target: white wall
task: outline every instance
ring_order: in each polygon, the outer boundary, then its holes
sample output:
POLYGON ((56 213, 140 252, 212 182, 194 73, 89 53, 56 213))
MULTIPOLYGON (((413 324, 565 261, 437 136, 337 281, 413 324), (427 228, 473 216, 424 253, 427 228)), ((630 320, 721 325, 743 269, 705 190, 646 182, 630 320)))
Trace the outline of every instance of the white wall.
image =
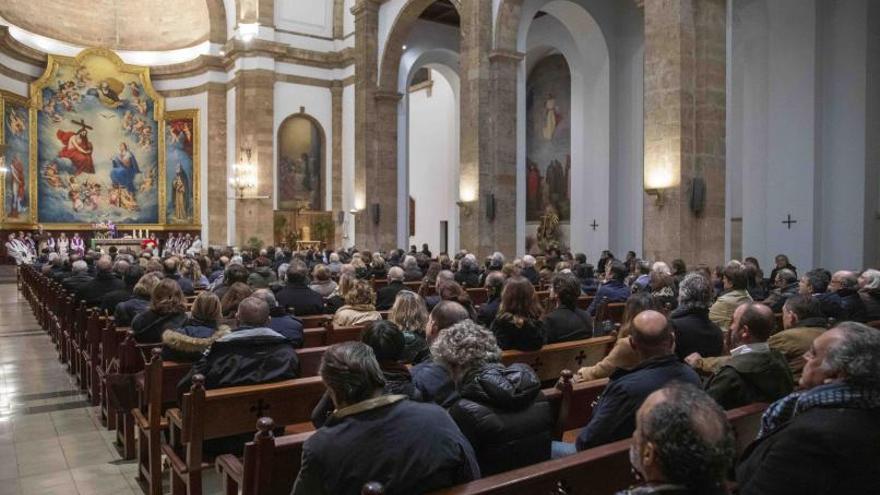
MULTIPOLYGON (((433 85, 430 91, 424 89, 409 93, 409 194, 416 202, 415 227, 415 236, 409 236, 409 244, 421 245, 426 242, 434 252, 440 252, 440 221, 449 221, 449 250, 454 250, 457 243, 453 243, 453 236, 457 237, 456 202, 458 198, 457 175, 459 155, 459 132, 456 109, 458 101, 451 83, 436 70, 432 70, 433 85)), ((399 219, 408 226, 408 217, 399 219)))
POLYGON ((276 29, 316 36, 327 37, 333 37, 333 0, 279 0, 274 2, 274 19, 276 29))
POLYGON ((343 208, 346 213, 345 221, 343 227, 343 246, 347 248, 354 245, 355 233, 355 223, 353 217, 349 212, 356 207, 355 198, 355 97, 354 84, 343 87, 342 105, 343 109, 342 130, 342 181, 343 193, 342 200, 343 208))

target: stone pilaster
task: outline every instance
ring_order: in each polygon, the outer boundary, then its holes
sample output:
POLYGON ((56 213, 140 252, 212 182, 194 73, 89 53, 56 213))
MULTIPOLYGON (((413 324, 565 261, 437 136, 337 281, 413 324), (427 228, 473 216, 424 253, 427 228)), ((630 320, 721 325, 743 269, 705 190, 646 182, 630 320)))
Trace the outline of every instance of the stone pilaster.
MULTIPOLYGON (((332 140, 331 147, 332 151, 331 176, 332 201, 329 209, 333 211, 334 223, 340 211, 344 211, 342 203, 342 171, 343 135, 342 124, 343 114, 342 101, 343 87, 341 81, 334 81, 330 88, 331 94, 331 114, 332 140)), ((334 246, 339 248, 342 244, 342 225, 337 223, 335 229, 334 246)))
POLYGON ((227 245, 227 197, 228 193, 227 160, 227 120, 226 116, 227 92, 225 84, 209 83, 207 87, 207 154, 208 165, 207 182, 208 219, 202 219, 208 223, 208 245, 227 245))
POLYGON ((691 265, 699 263, 714 265, 723 262, 724 244, 725 166, 725 15, 725 0, 645 0, 645 78, 644 82, 645 146, 645 187, 664 186, 665 205, 658 206, 653 196, 644 196, 644 251, 647 258, 671 260, 680 257, 691 265), (696 216, 688 206, 693 178, 705 179, 706 202, 702 213, 696 216))
MULTIPOLYGON (((236 208, 236 244, 245 246, 251 237, 255 237, 263 241, 264 245, 273 243, 273 202, 272 197, 274 190, 273 168, 274 108, 274 90, 275 74, 271 71, 259 69, 242 71, 237 74, 235 79, 236 93, 236 149, 251 148, 251 160, 257 167, 257 191, 249 191, 245 194, 259 198, 239 199, 236 208)), ((242 156, 236 156, 236 161, 242 160, 242 156)))

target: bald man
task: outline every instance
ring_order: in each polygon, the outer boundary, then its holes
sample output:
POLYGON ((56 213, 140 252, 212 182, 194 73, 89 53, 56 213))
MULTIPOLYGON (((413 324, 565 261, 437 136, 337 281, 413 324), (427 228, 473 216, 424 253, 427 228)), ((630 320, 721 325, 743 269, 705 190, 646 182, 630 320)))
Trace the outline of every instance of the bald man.
MULTIPOLYGON (((624 439, 632 435, 635 428, 635 413, 648 395, 672 381, 679 381, 700 386, 700 380, 696 372, 677 358, 673 351, 675 338, 667 319, 663 314, 656 311, 649 310, 639 313, 633 321, 630 339, 631 344, 641 362, 631 370, 617 369, 610 377, 607 385, 594 409, 590 422, 579 434, 575 446, 578 451, 624 439)), ((560 457, 566 453, 572 453, 573 449, 554 443, 554 457, 560 457)))
POLYGON ((836 306, 834 314, 826 314, 825 316, 832 317, 839 321, 852 321, 865 322, 867 314, 864 304, 859 294, 858 275, 854 272, 846 270, 841 270, 833 274, 828 289, 830 294, 822 299, 823 307, 836 306))

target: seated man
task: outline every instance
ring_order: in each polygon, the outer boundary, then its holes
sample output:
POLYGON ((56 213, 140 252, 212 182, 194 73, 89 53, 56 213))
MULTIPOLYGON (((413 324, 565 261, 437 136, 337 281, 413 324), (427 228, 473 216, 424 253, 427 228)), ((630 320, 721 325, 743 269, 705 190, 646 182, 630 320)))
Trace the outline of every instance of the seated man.
POLYGON ((380 480, 388 493, 425 493, 473 480, 481 476, 473 449, 446 411, 434 404, 425 404, 408 400, 402 395, 383 395, 385 380, 371 348, 362 342, 348 342, 330 346, 323 356, 320 374, 330 393, 335 409, 324 425, 304 442, 301 467, 291 495, 358 495, 366 482, 380 480))
POLYGON ((814 297, 796 295, 786 300, 782 310, 784 330, 773 335, 767 340, 770 348, 778 351, 786 358, 795 381, 799 379, 804 363, 804 354, 809 350, 813 340, 827 330, 827 320, 821 313, 820 304, 814 297))
POLYGON ((543 324, 546 344, 591 338, 593 333, 592 319, 587 312, 577 307, 577 301, 581 294, 580 282, 575 276, 569 273, 561 273, 554 276, 550 290, 549 300, 556 307, 543 317, 543 324))
POLYGON ((639 409, 636 416, 636 427, 630 452, 630 460, 633 469, 644 482, 639 486, 619 492, 618 495, 637 495, 658 494, 681 495, 719 495, 727 493, 724 484, 727 471, 733 463, 735 454, 733 431, 723 411, 708 396, 693 385, 675 383, 650 394, 639 409))
POLYGON ((607 264, 606 273, 606 282, 602 285, 598 289, 595 297, 588 309, 591 316, 595 316, 599 305, 602 301, 607 299, 608 303, 621 302, 625 302, 631 294, 630 290, 624 283, 627 273, 626 266, 620 262, 615 260, 607 264))
POLYGON ((288 314, 283 308, 279 306, 273 292, 268 289, 258 289, 251 295, 264 300, 270 308, 270 319, 269 328, 273 330, 287 338, 295 348, 302 348, 304 341, 304 326, 302 321, 288 314))
POLYGON ((744 266, 737 262, 731 262, 723 269, 722 276, 723 292, 712 305, 709 312, 709 319, 719 327, 722 331, 726 332, 730 326, 734 310, 741 304, 747 302, 751 302, 752 299, 747 290, 747 285, 748 281, 744 266))
POLYGON ((81 299, 85 300, 89 306, 94 306, 98 304, 103 296, 111 292, 125 288, 125 282, 112 271, 113 264, 109 256, 103 256, 96 262, 95 266, 96 270, 95 275, 91 282, 81 287, 80 292, 81 299))
POLYGON ((800 381, 800 390, 772 404, 764 414, 758 438, 745 452, 736 473, 740 494, 820 495, 880 493, 880 332, 863 324, 845 321, 813 340, 800 381))
POLYGON ((194 290, 193 281, 181 276, 179 269, 180 263, 179 259, 175 257, 167 258, 163 263, 163 267, 166 278, 176 281, 185 295, 190 296, 194 294, 194 290))
POLYGON ((772 280, 776 288, 770 294, 763 302, 772 309, 774 313, 780 312, 786 300, 792 296, 797 295, 798 291, 798 280, 795 272, 786 268, 773 271, 777 274, 772 280))
POLYGON ((680 283, 678 301, 679 305, 669 316, 675 332, 675 353, 682 359, 695 352, 707 357, 721 356, 724 351, 724 336, 720 328, 709 319, 709 309, 713 293, 712 285, 707 278, 698 273, 688 273, 680 283))
POLYGON ((267 327, 270 322, 270 312, 268 304, 260 298, 248 297, 239 304, 236 318, 240 325, 233 332, 215 341, 201 359, 193 365, 192 371, 178 384, 179 394, 190 390, 192 376, 196 374, 205 375, 205 389, 213 389, 234 386, 267 383, 296 378, 299 365, 296 353, 291 343, 283 336, 267 327))
POLYGON ((88 272, 88 265, 86 261, 82 260, 77 260, 71 264, 70 276, 67 277, 61 282, 64 289, 75 294, 77 298, 77 304, 80 297, 79 295, 82 289, 92 281, 93 277, 88 272))
MULTIPOLYGON (((413 383, 422 395, 422 400, 426 402, 435 402, 441 406, 448 407, 458 399, 455 385, 447 369, 439 363, 434 363, 430 358, 414 366, 411 370, 413 383)), ((431 312, 426 327, 426 337, 428 345, 432 344, 441 331, 459 322, 469 318, 467 310, 461 305, 452 301, 440 301, 431 312)))
POLYGON ((478 314, 478 322, 487 328, 489 328, 497 315, 501 302, 501 296, 505 280, 504 272, 498 271, 491 271, 485 278, 485 287, 487 291, 488 298, 486 302, 479 307, 478 314))
POLYGON ((673 350, 675 339, 671 326, 663 314, 653 310, 646 310, 638 314, 632 321, 630 341, 634 351, 638 354, 640 363, 630 371, 618 369, 611 375, 609 383, 598 400, 589 423, 580 433, 575 445, 553 442, 554 458, 579 451, 623 439, 631 435, 635 428, 635 413, 648 395, 675 380, 700 385, 699 377, 691 368, 679 361, 673 350))
POLYGON ((376 310, 380 311, 389 310, 393 305, 397 295, 401 291, 406 289, 404 282, 404 271, 399 267, 392 267, 387 273, 388 284, 377 291, 376 304, 376 310))
POLYGON ((287 274, 287 284, 276 294, 279 305, 283 308, 293 310, 296 316, 303 316, 321 314, 324 312, 324 301, 322 296, 308 287, 308 268, 304 262, 295 260, 290 263, 287 274))
POLYGON ((788 394, 793 390, 794 384, 786 359, 777 350, 772 350, 766 342, 775 325, 775 318, 769 307, 760 303, 747 303, 739 305, 734 312, 731 326, 731 355, 715 374, 710 377, 705 387, 708 394, 725 409, 731 409, 757 402, 772 402, 788 394))
POLYGON ((834 317, 839 321, 851 321, 866 322, 866 310, 863 302, 858 292, 859 288, 858 279, 858 275, 851 271, 844 270, 833 273, 829 287, 831 292, 836 295, 836 299, 839 305, 839 313, 836 315, 825 315, 834 317))

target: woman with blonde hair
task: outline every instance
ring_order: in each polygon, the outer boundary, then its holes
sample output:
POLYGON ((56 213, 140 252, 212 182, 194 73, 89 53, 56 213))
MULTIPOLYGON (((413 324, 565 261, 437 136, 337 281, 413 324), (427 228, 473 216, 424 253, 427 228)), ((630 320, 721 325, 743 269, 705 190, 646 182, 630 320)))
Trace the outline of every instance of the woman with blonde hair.
POLYGON ((345 295, 345 304, 337 310, 334 314, 332 322, 335 327, 347 327, 356 326, 370 321, 374 321, 382 319, 381 315, 375 308, 375 294, 369 281, 357 279, 353 283, 345 295))
POLYGON ((186 309, 184 295, 177 281, 165 278, 152 290, 149 308, 134 318, 131 324, 135 340, 139 343, 160 343, 162 334, 167 329, 180 327, 186 320, 186 309))
POLYGON ((618 368, 629 370, 639 364, 639 357, 631 345, 629 337, 633 319, 644 310, 654 309, 655 305, 654 300, 650 293, 640 292, 632 295, 626 300, 623 319, 615 344, 610 353, 599 362, 594 365, 580 368, 575 376, 576 381, 588 381, 609 377, 614 370, 618 368))
POLYGON ((431 355, 427 343, 425 331, 429 315, 424 300, 417 294, 408 290, 403 290, 398 293, 388 316, 388 320, 396 324, 403 332, 405 344, 403 355, 403 361, 415 365, 427 359, 431 355))
POLYGON ((208 283, 209 283, 207 278, 203 273, 199 263, 193 259, 186 259, 182 262, 180 270, 181 276, 191 281, 194 287, 201 288, 207 287, 208 283))
POLYGON ((165 330, 162 335, 162 359, 180 362, 193 362, 198 361, 206 349, 210 347, 213 342, 231 331, 229 326, 220 324, 222 317, 221 303, 219 298, 211 292, 202 292, 195 300, 191 309, 189 317, 181 327, 165 330))

